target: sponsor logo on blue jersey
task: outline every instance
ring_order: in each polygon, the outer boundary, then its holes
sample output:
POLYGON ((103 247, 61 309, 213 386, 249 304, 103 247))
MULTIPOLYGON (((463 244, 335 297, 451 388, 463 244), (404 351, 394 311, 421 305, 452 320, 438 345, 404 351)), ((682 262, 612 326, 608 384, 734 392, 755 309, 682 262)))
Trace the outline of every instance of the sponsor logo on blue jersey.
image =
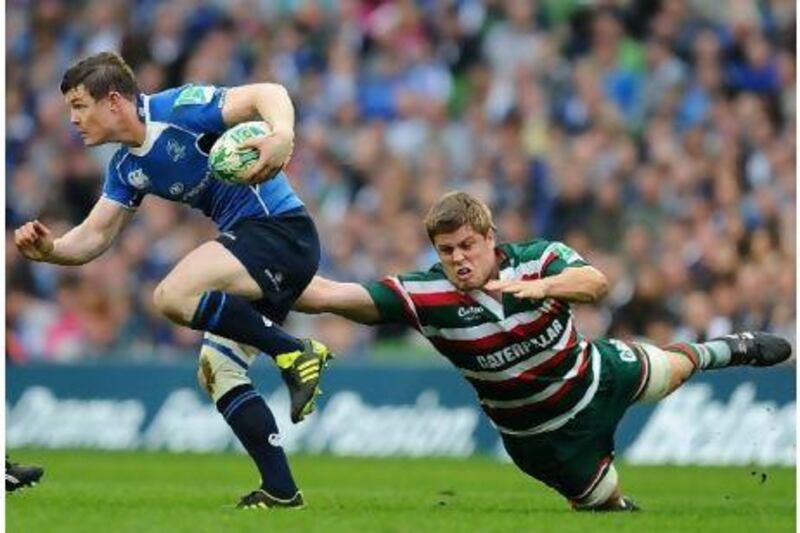
POLYGON ((170 194, 174 196, 179 196, 184 190, 184 184, 180 182, 176 182, 171 185, 169 189, 170 194))
POLYGON ((174 139, 169 139, 167 143, 167 151, 169 155, 173 162, 177 162, 186 157, 186 147, 174 139))
POLYGON ((132 186, 140 190, 144 189, 148 187, 150 183, 150 179, 144 172, 141 168, 136 168, 128 174, 127 178, 128 182, 132 186))

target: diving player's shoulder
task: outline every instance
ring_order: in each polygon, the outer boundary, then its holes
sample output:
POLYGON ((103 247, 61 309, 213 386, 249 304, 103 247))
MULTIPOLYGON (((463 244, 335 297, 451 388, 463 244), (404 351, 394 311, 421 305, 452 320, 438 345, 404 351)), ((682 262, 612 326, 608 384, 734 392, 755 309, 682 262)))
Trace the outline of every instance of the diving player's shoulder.
POLYGON ((545 251, 552 242, 541 238, 531 239, 533 240, 514 242, 504 243, 498 246, 509 258, 523 261, 527 261, 537 259, 543 255, 545 251))
POLYGON ((411 271, 391 276, 387 276, 383 279, 390 279, 395 278, 404 284, 410 282, 429 282, 443 280, 447 279, 442 268, 440 263, 436 263, 427 270, 411 271))

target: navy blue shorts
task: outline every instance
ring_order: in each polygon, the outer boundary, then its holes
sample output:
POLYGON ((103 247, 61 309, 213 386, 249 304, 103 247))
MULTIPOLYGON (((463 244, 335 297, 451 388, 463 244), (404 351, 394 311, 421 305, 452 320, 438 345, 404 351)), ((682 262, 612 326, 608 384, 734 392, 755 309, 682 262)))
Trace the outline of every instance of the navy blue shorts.
POLYGON ((251 305, 262 314, 279 324, 283 322, 297 299, 310 282, 317 271, 320 259, 320 247, 319 238, 313 221, 303 207, 269 218, 247 218, 236 222, 230 230, 221 233, 216 240, 226 247, 243 265, 262 290, 264 296, 259 300, 251 301, 251 305))

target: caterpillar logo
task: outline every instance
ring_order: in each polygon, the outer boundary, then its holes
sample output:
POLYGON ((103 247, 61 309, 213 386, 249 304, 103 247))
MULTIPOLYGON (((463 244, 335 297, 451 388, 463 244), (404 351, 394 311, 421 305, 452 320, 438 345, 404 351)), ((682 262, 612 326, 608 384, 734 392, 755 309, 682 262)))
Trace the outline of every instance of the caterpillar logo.
POLYGON ((466 320, 474 320, 478 318, 483 312, 483 308, 480 306, 471 306, 467 307, 459 307, 458 312, 458 317, 466 320))

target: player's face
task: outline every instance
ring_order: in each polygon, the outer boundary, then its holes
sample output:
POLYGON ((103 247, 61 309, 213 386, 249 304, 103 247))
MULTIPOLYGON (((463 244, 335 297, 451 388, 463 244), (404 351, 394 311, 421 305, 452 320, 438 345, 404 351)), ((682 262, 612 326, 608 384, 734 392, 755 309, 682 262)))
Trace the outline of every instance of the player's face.
POLYGON ((86 146, 98 145, 113 140, 114 126, 117 120, 117 115, 114 110, 114 99, 111 95, 97 100, 92 97, 82 84, 65 94, 65 100, 70 110, 70 122, 76 127, 86 146))
POLYGON ((434 245, 447 277, 459 290, 466 291, 478 289, 484 286, 497 271, 497 261, 495 253, 495 239, 493 230, 484 236, 468 225, 466 225, 453 232, 440 234, 434 237, 434 245))

